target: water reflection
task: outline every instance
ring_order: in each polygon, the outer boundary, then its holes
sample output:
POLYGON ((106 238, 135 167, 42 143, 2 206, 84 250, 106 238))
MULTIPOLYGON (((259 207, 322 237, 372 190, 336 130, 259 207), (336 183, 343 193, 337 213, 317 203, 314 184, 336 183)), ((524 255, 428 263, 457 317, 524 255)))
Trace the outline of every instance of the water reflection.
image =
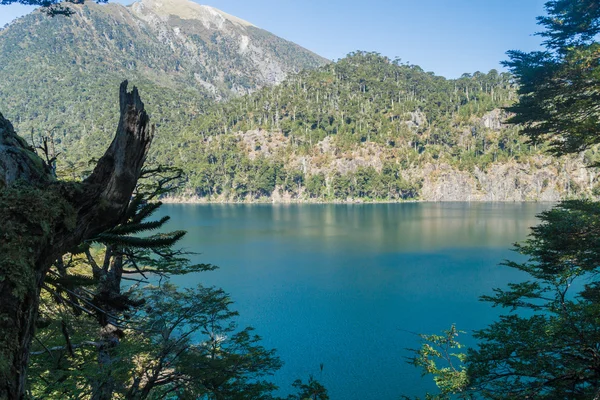
POLYGON ((481 329, 496 316, 499 311, 477 301, 479 296, 520 277, 517 273, 497 265, 502 259, 517 256, 508 250, 513 242, 525 239, 529 227, 536 224, 535 216, 550 204, 411 203, 406 204, 352 205, 168 205, 162 211, 172 217, 168 229, 184 229, 189 232, 182 243, 186 247, 201 254, 195 260, 220 265, 220 270, 174 280, 181 285, 205 284, 221 286, 233 295, 243 325, 253 325, 264 338, 267 346, 276 347, 286 364, 275 379, 280 386, 288 388, 294 379, 318 373, 320 363, 326 364, 322 378, 330 390, 332 399, 397 399, 401 393, 418 396, 432 382, 420 380, 418 371, 404 363, 405 348, 415 346, 415 338, 405 331, 437 332, 455 322, 463 330, 481 329))
POLYGON ((523 239, 529 227, 535 223, 535 215, 550 206, 548 204, 530 203, 526 204, 452 203, 411 203, 405 204, 355 205, 171 205, 165 208, 176 224, 185 226, 190 232, 190 236, 227 235, 229 244, 238 239, 243 242, 248 239, 255 240, 272 236, 277 242, 286 243, 296 241, 303 245, 313 245, 315 251, 326 251, 340 246, 347 247, 349 241, 360 247, 359 251, 372 250, 377 252, 415 250, 426 251, 455 246, 478 247, 503 247, 517 239, 523 239))

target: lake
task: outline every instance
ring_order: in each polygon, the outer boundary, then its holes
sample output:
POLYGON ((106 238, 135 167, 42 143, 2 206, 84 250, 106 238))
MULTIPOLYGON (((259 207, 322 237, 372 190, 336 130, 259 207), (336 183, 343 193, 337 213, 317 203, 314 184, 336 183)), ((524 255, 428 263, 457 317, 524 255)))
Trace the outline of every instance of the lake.
MULTIPOLYGON (((185 287, 199 283, 225 288, 235 302, 234 308, 240 312, 239 326, 254 326, 267 348, 276 348, 285 364, 273 379, 281 388, 280 395, 289 394, 293 380, 313 375, 327 386, 331 399, 398 399, 400 395, 422 395, 434 386, 430 378, 421 378, 419 371, 405 362, 406 348, 419 346, 417 338, 412 332, 437 333, 455 323, 459 329, 469 332, 485 327, 502 311, 478 301, 478 297, 523 277, 520 273, 498 265, 504 258, 518 259, 518 255, 510 250, 512 243, 525 239, 529 228, 537 223, 536 215, 552 205, 535 203, 407 203, 399 204, 347 205, 165 205, 160 213, 172 216, 167 229, 183 229, 189 232, 180 245, 199 254, 193 260, 218 265, 220 270, 173 279, 174 283, 185 287)), ((463 342, 473 344, 467 334, 463 342)))

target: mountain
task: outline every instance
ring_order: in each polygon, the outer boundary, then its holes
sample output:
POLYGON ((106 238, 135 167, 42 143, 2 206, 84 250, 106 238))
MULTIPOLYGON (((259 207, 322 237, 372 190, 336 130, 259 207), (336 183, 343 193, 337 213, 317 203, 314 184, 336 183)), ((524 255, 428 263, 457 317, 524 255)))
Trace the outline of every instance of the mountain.
POLYGON ((544 154, 542 148, 529 144, 520 136, 518 126, 506 125, 507 113, 502 109, 516 100, 516 88, 510 75, 493 70, 486 73, 476 72, 451 80, 423 71, 420 67, 391 60, 376 53, 356 52, 337 62, 291 76, 279 85, 265 88, 252 94, 214 105, 171 140, 178 148, 157 158, 163 163, 172 163, 186 170, 188 180, 178 199, 225 201, 359 201, 416 199, 435 201, 519 201, 532 200, 555 201, 561 198, 598 196, 600 192, 597 169, 584 168, 583 158, 592 161, 599 159, 597 150, 591 150, 576 157, 553 158, 544 154))
MULTIPOLYGON (((170 65, 165 72, 175 76, 180 75, 187 82, 195 82, 217 96, 224 95, 249 93, 257 88, 280 83, 288 74, 326 64, 326 60, 297 45, 282 39, 243 20, 211 7, 202 5, 186 0, 143 0, 132 5, 128 11, 152 30, 152 41, 168 45, 172 51, 169 58, 170 65)), ((146 64, 151 65, 152 61, 147 59, 146 64)))
POLYGON ((550 158, 542 149, 524 142, 517 127, 507 125, 503 108, 515 102, 517 94, 510 74, 496 72, 465 74, 459 79, 447 79, 375 53, 357 52, 332 64, 312 53, 222 11, 183 0, 143 0, 128 7, 90 3, 74 6, 74 16, 50 18, 35 12, 0 30, 0 109, 26 138, 52 135, 63 171, 75 170, 82 162, 100 155, 111 139, 118 115, 116 89, 124 77, 138 85, 158 130, 149 161, 184 169, 186 180, 177 196, 177 200, 212 201, 315 201, 480 200, 503 201, 543 200, 600 195, 597 170, 584 168, 583 159, 598 161, 598 151, 591 150, 574 158, 550 158))
POLYGON ((216 9, 185 0, 143 0, 126 7, 114 3, 102 5, 87 1, 82 5, 69 5, 76 12, 70 17, 59 16, 51 18, 37 11, 14 22, 0 31, 0 108, 22 134, 33 129, 36 135, 52 131, 59 147, 65 149, 74 143, 95 147, 95 142, 111 136, 117 114, 115 97, 118 85, 123 79, 128 79, 141 88, 153 118, 162 130, 177 131, 214 100, 224 100, 281 82, 288 74, 324 65, 328 61, 295 44, 280 38, 247 22, 216 9))

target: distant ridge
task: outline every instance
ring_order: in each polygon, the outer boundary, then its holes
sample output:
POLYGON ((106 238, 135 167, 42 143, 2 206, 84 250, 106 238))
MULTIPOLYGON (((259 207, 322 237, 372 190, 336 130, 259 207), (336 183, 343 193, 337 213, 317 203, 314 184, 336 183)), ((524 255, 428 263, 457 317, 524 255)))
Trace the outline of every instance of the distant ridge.
POLYGON ((131 8, 137 12, 144 8, 152 9, 157 15, 172 16, 176 16, 183 19, 195 19, 200 20, 207 25, 213 24, 220 27, 225 20, 241 26, 255 26, 251 23, 226 13, 216 8, 205 5, 201 5, 195 2, 187 0, 142 0, 132 4, 131 8))

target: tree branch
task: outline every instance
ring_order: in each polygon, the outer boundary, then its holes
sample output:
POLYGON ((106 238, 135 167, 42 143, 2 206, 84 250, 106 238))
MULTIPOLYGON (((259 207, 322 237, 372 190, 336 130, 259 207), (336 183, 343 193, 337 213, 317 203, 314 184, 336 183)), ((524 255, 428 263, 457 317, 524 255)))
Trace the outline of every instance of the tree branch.
POLYGON ((0 339, 0 398, 24 398, 26 371, 39 303, 39 293, 46 275, 54 261, 82 242, 114 226, 124 213, 138 180, 154 134, 137 89, 127 92, 127 80, 120 85, 120 118, 114 140, 89 177, 83 182, 56 182, 51 170, 26 142, 15 133, 12 125, 0 115, 0 224, 3 230, 0 241, 0 330, 3 334, 0 339))

